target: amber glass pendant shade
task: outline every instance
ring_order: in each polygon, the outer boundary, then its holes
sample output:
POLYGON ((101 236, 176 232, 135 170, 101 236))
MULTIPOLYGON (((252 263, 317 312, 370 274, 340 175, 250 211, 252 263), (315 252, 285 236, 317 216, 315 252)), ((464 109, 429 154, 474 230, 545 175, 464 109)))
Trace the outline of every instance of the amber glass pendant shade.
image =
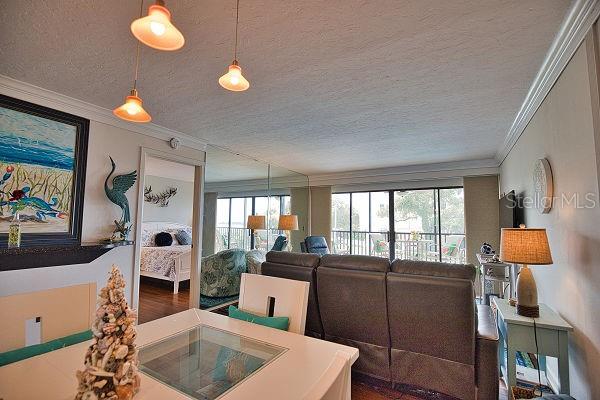
POLYGON ((149 7, 148 14, 146 17, 140 18, 132 22, 131 26, 131 30, 134 36, 141 42, 148 46, 159 50, 170 51, 177 50, 184 46, 185 41, 184 37, 180 31, 170 22, 171 14, 167 8, 158 4, 156 4, 149 7))
POLYGON ((124 120, 131 122, 142 123, 146 123, 151 121, 151 116, 146 112, 142 106, 142 100, 137 94, 137 90, 133 89, 128 97, 127 96, 124 104, 120 106, 113 110, 113 114, 118 117, 124 120))
POLYGON ((241 69, 235 60, 229 67, 228 72, 219 78, 219 84, 224 88, 231 91, 244 91, 248 89, 250 85, 248 81, 243 77, 241 69))

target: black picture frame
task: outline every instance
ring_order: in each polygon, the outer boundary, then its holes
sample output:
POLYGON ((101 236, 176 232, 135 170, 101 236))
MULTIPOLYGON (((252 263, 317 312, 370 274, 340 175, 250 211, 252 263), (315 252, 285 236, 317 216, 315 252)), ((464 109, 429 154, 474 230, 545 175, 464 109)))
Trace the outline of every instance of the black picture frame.
MULTIPOLYGON (((76 137, 74 149, 74 157, 71 205, 69 219, 69 232, 23 233, 21 239, 21 247, 44 247, 72 245, 76 246, 81 244, 84 199, 89 131, 89 120, 85 118, 0 94, 0 107, 36 116, 74 126, 76 130, 76 137)), ((8 233, 0 233, 0 248, 6 248, 8 240, 8 233)))

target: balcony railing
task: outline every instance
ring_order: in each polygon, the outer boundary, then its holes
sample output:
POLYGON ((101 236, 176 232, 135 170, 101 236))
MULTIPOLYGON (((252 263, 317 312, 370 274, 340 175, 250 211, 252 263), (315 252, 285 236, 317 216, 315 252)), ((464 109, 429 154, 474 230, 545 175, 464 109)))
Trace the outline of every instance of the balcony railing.
MULTIPOLYGON (((247 250, 251 250, 251 241, 250 230, 245 228, 238 228, 234 227, 230 228, 226 227, 217 227, 215 240, 216 246, 216 252, 228 249, 239 248, 247 250)), ((258 237, 256 240, 255 247, 260 250, 268 251, 272 246, 277 236, 283 234, 283 231, 273 229, 267 230, 261 230, 255 231, 258 237)))
MULTIPOLYGON (((441 257, 439 249, 438 234, 434 233, 420 233, 416 235, 409 232, 395 232, 394 252, 395 258, 431 261, 440 261, 458 263, 465 263, 465 235, 461 233, 441 233, 441 257)), ((336 254, 345 254, 368 255, 384 257, 390 257, 390 247, 389 232, 332 230, 332 252, 336 254)), ((240 248, 249 250, 251 246, 250 230, 243 228, 216 227, 216 251, 232 248, 240 248)), ((283 232, 272 229, 267 236, 267 230, 256 231, 259 237, 257 248, 267 251, 273 243, 276 237, 283 232)))
MULTIPOLYGON (((465 235, 461 233, 441 233, 441 257, 439 249, 438 234, 434 233, 425 233, 413 234, 409 232, 395 232, 394 253, 395 258, 460 263, 465 262, 465 235)), ((390 241, 388 232, 332 230, 332 253, 341 254, 372 255, 374 256, 390 257, 390 241)))

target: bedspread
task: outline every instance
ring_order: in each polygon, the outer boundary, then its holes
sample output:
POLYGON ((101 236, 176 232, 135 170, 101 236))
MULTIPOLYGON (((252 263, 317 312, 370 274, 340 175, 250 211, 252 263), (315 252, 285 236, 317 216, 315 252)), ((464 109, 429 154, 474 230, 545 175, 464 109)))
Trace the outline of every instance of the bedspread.
POLYGON ((174 246, 154 247, 141 247, 141 259, 140 266, 141 270, 160 274, 173 280, 175 280, 175 259, 181 255, 191 251, 191 245, 172 245, 174 246))

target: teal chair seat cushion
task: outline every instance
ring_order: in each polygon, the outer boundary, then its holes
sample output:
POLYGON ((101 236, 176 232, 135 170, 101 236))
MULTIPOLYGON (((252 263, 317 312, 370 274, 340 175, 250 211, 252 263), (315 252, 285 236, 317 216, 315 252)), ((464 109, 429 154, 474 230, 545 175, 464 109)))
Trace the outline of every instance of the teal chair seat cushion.
POLYGON ((39 344, 27 346, 22 348, 0 353, 0 366, 2 366, 26 359, 32 357, 72 345, 92 339, 93 336, 91 330, 86 330, 88 331, 81 332, 39 344))
POLYGON ((269 317, 261 316, 246 312, 241 310, 234 306, 229 306, 228 313, 229 317, 273 328, 287 331, 289 326, 289 317, 269 317))

